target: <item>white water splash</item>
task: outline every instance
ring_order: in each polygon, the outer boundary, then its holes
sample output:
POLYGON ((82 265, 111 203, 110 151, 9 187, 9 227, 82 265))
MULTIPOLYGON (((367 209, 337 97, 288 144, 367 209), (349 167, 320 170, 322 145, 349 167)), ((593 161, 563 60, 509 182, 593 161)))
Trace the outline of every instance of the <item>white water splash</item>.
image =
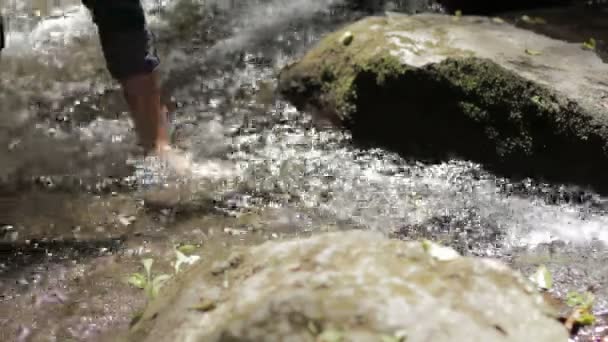
POLYGON ((72 42, 74 38, 92 34, 94 32, 93 25, 88 12, 83 6, 77 5, 71 5, 66 7, 57 9, 53 16, 38 18, 34 16, 27 16, 26 14, 12 13, 6 14, 8 23, 7 42, 7 46, 3 53, 9 55, 20 54, 30 52, 40 53, 53 46, 62 46, 64 47, 72 42))
MULTIPOLYGON (((0 13, 4 7, 5 19, 8 23, 7 32, 7 47, 2 53, 8 55, 12 55, 29 51, 37 53, 43 52, 52 47, 66 47, 75 39, 81 37, 89 38, 96 35, 96 28, 92 20, 89 10, 81 4, 79 0, 60 1, 58 6, 49 8, 47 13, 41 13, 26 1, 17 1, 15 6, 8 6, 0 7, 0 13)), ((157 0, 143 0, 142 5, 147 12, 147 19, 152 28, 162 24, 158 16, 151 14, 161 7, 170 9, 170 5, 180 0, 165 0, 161 2, 157 0)))
MULTIPOLYGON (((581 246, 597 240, 608 245, 608 217, 597 213, 590 214, 584 205, 571 204, 560 206, 546 204, 541 201, 513 196, 508 197, 498 191, 492 178, 474 180, 466 173, 480 166, 472 163, 456 161, 428 166, 411 164, 389 154, 381 154, 381 159, 365 153, 361 156, 353 148, 324 148, 322 143, 309 140, 305 132, 277 132, 265 146, 256 149, 256 159, 247 158, 249 177, 255 179, 254 183, 259 192, 297 194, 300 206, 324 212, 340 221, 351 222, 358 226, 387 233, 402 229, 408 235, 427 229, 429 233, 440 238, 442 234, 462 236, 468 241, 478 242, 480 248, 488 248, 487 253, 492 254, 492 245, 498 243, 503 248, 533 247, 554 241, 561 241, 581 246)), ((250 144, 243 138, 238 143, 250 144)))
POLYGON ((511 206, 520 209, 515 212, 511 222, 510 239, 514 244, 522 246, 533 246, 554 241, 562 241, 579 245, 588 243, 596 240, 608 245, 608 217, 602 216, 594 216, 588 220, 581 217, 581 206, 563 206, 533 205, 523 200, 511 200, 511 206))
POLYGON ((321 11, 327 10, 332 6, 343 3, 343 0, 274 0, 260 3, 255 1, 241 13, 235 20, 238 25, 233 36, 214 45, 207 53, 211 56, 215 56, 224 54, 256 44, 259 40, 272 35, 276 35, 282 28, 295 21, 309 18, 321 11))

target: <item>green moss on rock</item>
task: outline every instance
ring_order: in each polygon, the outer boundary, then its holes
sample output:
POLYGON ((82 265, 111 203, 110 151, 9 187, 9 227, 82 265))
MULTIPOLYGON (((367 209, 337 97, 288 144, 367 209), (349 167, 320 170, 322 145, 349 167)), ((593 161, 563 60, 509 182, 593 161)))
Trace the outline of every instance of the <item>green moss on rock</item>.
POLYGON ((384 24, 386 19, 377 17, 371 19, 363 25, 354 25, 347 30, 352 36, 352 41, 346 45, 340 43, 345 32, 341 31, 329 35, 320 41, 316 49, 312 51, 299 63, 289 66, 282 71, 280 79, 290 84, 288 85, 283 84, 283 90, 286 86, 292 90, 294 97, 300 97, 304 101, 308 101, 313 93, 317 98, 312 105, 319 108, 331 107, 335 115, 345 119, 356 111, 355 101, 356 97, 356 90, 353 83, 360 72, 367 71, 373 71, 377 76, 377 81, 381 84, 387 75, 393 75, 405 72, 408 68, 403 65, 397 57, 383 54, 377 46, 368 44, 370 40, 383 39, 383 32, 367 31, 368 25, 372 26, 384 24), (335 63, 336 59, 344 60, 344 63, 335 63))
POLYGON ((601 191, 608 191, 608 182, 604 176, 608 169, 608 110, 598 105, 608 89, 591 86, 590 80, 602 75, 608 76, 608 68, 595 56, 552 40, 503 24, 499 25, 488 19, 464 17, 455 22, 445 15, 392 15, 385 17, 369 17, 327 36, 299 61, 285 68, 280 75, 279 91, 299 108, 323 115, 351 130, 356 141, 383 145, 409 156, 434 160, 456 156, 482 162, 499 173, 590 185, 601 191), (518 40, 534 43, 538 49, 551 49, 568 56, 579 54, 593 69, 574 65, 575 72, 563 68, 563 61, 559 55, 544 54, 532 60, 518 44, 518 40), (345 31, 353 34, 352 42, 347 45, 338 43, 345 31), (551 79, 563 80, 559 82, 547 82, 551 79))

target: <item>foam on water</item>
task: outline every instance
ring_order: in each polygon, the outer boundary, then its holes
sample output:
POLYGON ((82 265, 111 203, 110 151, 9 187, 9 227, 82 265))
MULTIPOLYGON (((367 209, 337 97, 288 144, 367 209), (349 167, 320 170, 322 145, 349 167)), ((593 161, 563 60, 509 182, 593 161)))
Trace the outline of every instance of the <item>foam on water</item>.
POLYGON ((299 206, 322 211, 339 220, 387 233, 400 229, 407 234, 415 234, 422 229, 438 230, 435 234, 455 234, 479 244, 480 249, 497 247, 502 250, 518 247, 534 247, 540 244, 558 241, 582 245, 598 240, 608 245, 608 217, 597 214, 590 214, 584 205, 548 205, 538 200, 521 198, 516 196, 507 197, 500 193, 492 176, 484 172, 480 165, 468 162, 454 161, 433 165, 425 165, 406 161, 393 154, 380 151, 360 151, 352 146, 336 144, 330 133, 311 134, 304 130, 282 129, 278 127, 260 143, 261 136, 238 137, 237 146, 255 145, 245 148, 256 152, 234 157, 248 167, 247 174, 257 191, 263 193, 289 194, 296 197, 299 206), (479 178, 471 176, 471 171, 484 176, 479 178))
POLYGON ((249 46, 253 46, 262 39, 281 31, 289 24, 295 21, 309 18, 321 11, 324 11, 337 4, 343 3, 344 0, 273 0, 271 1, 259 1, 251 2, 251 5, 245 8, 234 20, 236 26, 234 30, 236 32, 229 38, 219 42, 209 49, 208 55, 212 57, 232 52, 249 46))
POLYGON ((7 35, 7 48, 2 52, 9 55, 30 52, 38 53, 45 52, 51 47, 68 45, 74 38, 92 34, 94 32, 90 17, 87 10, 81 6, 72 6, 64 8, 61 15, 39 19, 31 17, 27 20, 34 22, 30 29, 21 26, 21 31, 12 25, 9 25, 7 35))
POLYGON ((514 242, 520 245, 529 246, 533 247, 543 243, 548 243, 554 241, 562 241, 582 245, 594 241, 600 241, 608 246, 608 218, 604 216, 596 216, 586 219, 580 215, 583 208, 570 206, 529 205, 529 203, 512 203, 511 206, 521 205, 521 209, 514 213, 513 220, 513 228, 512 238, 514 242))
MULTIPOLYGON (((64 47, 70 44, 75 38, 92 36, 97 33, 88 10, 77 1, 72 0, 50 9, 48 13, 42 13, 40 18, 28 12, 30 6, 26 6, 26 2, 18 2, 18 7, 5 9, 9 25, 7 29, 7 47, 2 53, 8 55, 30 51, 37 53, 47 52, 50 47, 64 47)), ((168 7, 179 0, 167 0, 162 2, 155 0, 145 0, 141 3, 148 13, 147 20, 152 27, 162 23, 155 13, 160 8, 168 7)))

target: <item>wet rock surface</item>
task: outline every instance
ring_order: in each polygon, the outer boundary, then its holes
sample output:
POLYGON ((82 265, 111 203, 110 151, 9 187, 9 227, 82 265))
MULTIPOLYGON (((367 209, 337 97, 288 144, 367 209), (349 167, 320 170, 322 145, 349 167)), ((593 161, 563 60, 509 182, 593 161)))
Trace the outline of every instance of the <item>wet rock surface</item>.
POLYGON ((608 62, 608 23, 605 19, 608 14, 608 2, 599 3, 595 5, 585 5, 579 4, 570 6, 538 9, 505 13, 501 16, 519 27, 547 36, 551 38, 579 44, 590 41, 590 39, 594 39, 596 43, 596 52, 605 63, 608 62))
POLYGON ((390 147, 407 156, 432 159, 446 159, 455 155, 482 162, 495 170, 514 176, 528 176, 595 187, 602 191, 608 190, 604 175, 608 167, 608 156, 605 150, 608 139, 608 86, 605 82, 608 72, 608 67, 594 52, 584 50, 581 45, 554 40, 489 18, 473 17, 455 17, 428 14, 412 16, 389 14, 382 17, 369 17, 329 35, 299 61, 285 68, 280 77, 279 91, 301 108, 307 109, 350 128, 355 139, 390 147))
POLYGON ((590 2, 589 1, 573 0, 523 0, 501 1, 466 0, 438 0, 448 11, 453 12, 459 10, 465 13, 486 14, 486 15, 506 11, 520 9, 528 9, 541 7, 560 6, 576 3, 590 2))
POLYGON ((130 341, 322 341, 334 336, 343 341, 377 341, 390 338, 411 341, 459 341, 564 341, 567 337, 564 329, 529 283, 505 266, 494 261, 459 257, 454 251, 430 244, 390 240, 377 233, 352 231, 279 242, 267 243, 260 246, 232 252, 223 263, 203 263, 181 275, 174 284, 167 286, 157 301, 151 303, 125 340, 130 341))

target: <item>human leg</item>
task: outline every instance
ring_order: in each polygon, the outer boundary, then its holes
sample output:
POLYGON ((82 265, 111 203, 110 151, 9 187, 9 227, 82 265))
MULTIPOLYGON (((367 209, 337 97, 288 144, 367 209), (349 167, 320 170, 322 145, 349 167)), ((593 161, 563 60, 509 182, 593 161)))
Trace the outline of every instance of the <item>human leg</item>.
POLYGON ((161 90, 159 76, 157 68, 160 62, 153 45, 153 39, 146 27, 145 16, 139 0, 82 0, 91 11, 94 21, 97 25, 101 44, 109 72, 121 85, 134 122, 140 144, 144 149, 146 153, 157 153, 161 152, 169 147, 168 126, 166 108, 161 102, 161 90))

